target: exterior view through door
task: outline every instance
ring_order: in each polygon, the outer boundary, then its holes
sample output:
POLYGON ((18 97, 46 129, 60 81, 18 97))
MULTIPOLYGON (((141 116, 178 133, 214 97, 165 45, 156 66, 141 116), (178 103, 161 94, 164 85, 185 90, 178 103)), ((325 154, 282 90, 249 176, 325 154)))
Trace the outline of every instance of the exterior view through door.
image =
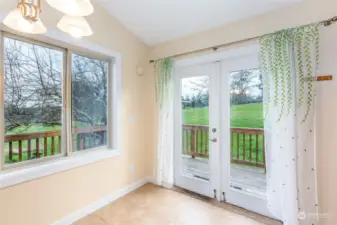
POLYGON ((267 210, 266 195, 266 170, 264 146, 263 96, 262 77, 259 62, 258 49, 253 46, 233 51, 213 54, 213 56, 203 56, 177 62, 175 66, 175 169, 175 185, 212 198, 230 203, 267 216, 271 216, 267 210))

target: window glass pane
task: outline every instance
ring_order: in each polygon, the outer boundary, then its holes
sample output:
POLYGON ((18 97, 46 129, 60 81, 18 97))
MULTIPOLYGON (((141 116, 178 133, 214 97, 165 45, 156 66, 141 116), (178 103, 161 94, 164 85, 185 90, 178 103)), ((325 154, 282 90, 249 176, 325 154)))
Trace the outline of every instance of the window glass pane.
POLYGON ((107 124, 108 120, 107 111, 107 82, 108 64, 107 62, 74 54, 72 57, 72 122, 73 144, 73 151, 78 151, 95 148, 101 146, 107 145, 107 124))
POLYGON ((4 146, 5 164, 14 163, 53 155, 61 153, 62 97, 63 52, 38 45, 24 42, 4 37, 4 91, 5 141, 4 146))

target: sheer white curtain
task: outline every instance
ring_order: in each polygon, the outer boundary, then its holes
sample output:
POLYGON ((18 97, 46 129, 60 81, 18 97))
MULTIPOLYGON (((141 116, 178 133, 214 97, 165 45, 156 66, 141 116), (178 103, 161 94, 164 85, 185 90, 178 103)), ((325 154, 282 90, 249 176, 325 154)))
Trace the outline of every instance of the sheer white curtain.
POLYGON ((171 188, 174 182, 173 165, 173 146, 174 142, 173 137, 173 79, 172 75, 173 69, 173 63, 171 57, 166 59, 155 61, 156 85, 157 105, 158 125, 157 130, 158 134, 157 138, 156 171, 156 183, 167 188, 171 188))
POLYGON ((264 78, 264 99, 266 116, 265 121, 265 141, 267 164, 267 179, 268 187, 267 192, 268 206, 272 214, 277 218, 283 221, 285 225, 318 225, 318 206, 317 202, 315 153, 316 149, 315 136, 315 83, 310 79, 316 75, 319 57, 319 25, 313 25, 296 29, 282 31, 262 38, 261 43, 261 61, 264 78))

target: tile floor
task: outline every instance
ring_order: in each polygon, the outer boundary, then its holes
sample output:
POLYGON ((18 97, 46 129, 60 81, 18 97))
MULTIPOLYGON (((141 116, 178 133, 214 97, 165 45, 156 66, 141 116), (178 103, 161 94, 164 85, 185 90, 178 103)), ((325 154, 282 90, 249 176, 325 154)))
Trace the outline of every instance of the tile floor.
POLYGON ((228 210, 228 208, 219 207, 203 200, 192 197, 190 195, 162 188, 151 184, 147 184, 133 192, 113 202, 105 207, 82 219, 76 222, 75 225, 251 225, 280 224, 275 222, 270 223, 269 220, 260 219, 259 221, 252 219, 251 215, 245 216, 237 211, 228 210))

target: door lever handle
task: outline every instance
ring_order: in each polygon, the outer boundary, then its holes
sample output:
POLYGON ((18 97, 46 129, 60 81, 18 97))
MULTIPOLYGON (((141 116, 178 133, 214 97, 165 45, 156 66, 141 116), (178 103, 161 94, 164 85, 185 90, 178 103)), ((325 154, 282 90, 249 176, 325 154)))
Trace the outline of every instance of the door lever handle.
POLYGON ((214 143, 217 142, 217 138, 214 138, 212 139, 209 140, 214 143))

